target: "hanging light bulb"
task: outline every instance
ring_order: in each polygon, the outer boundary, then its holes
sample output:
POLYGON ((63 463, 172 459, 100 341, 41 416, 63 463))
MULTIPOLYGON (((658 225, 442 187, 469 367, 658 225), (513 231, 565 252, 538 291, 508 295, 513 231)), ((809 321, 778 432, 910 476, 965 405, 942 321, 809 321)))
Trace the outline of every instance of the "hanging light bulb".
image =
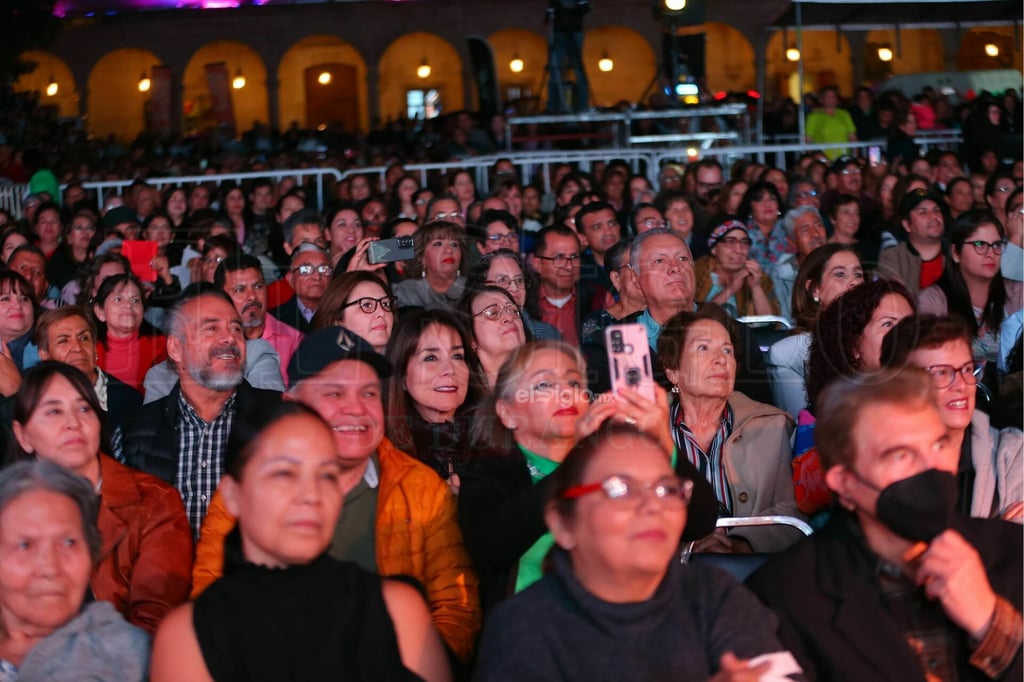
POLYGON ((325 71, 320 73, 317 80, 322 85, 327 85, 331 83, 332 77, 331 72, 325 71))
POLYGON ((890 62, 893 60, 894 54, 891 48, 887 46, 883 46, 878 48, 877 52, 879 59, 883 62, 890 62))
POLYGON ((666 8, 671 11, 680 11, 686 8, 686 0, 664 0, 664 4, 666 8))
POLYGON ((144 93, 149 91, 151 87, 151 81, 149 77, 145 72, 140 77, 139 81, 137 86, 139 91, 144 93))
POLYGON ((236 74, 231 84, 233 89, 239 90, 244 88, 246 85, 246 79, 243 74, 241 69, 239 69, 236 74))
POLYGON ((45 89, 45 93, 48 97, 52 97, 57 95, 59 88, 58 84, 52 74, 45 89))
POLYGON ((524 61, 519 57, 518 53, 515 53, 509 63, 509 69, 514 73, 521 73, 524 68, 524 61))
POLYGON ((432 70, 425 57, 424 57, 421 64, 416 68, 416 74, 419 78, 424 79, 428 78, 431 74, 432 70))
POLYGON ((785 52, 785 56, 787 61, 792 62, 796 62, 800 60, 801 54, 799 50, 794 47, 789 47, 785 52))
POLYGON ((607 52, 604 52, 601 58, 598 62, 598 66, 599 70, 606 73, 612 71, 614 67, 614 62, 609 56, 607 52))
POLYGON ((998 57, 999 53, 999 48, 996 44, 992 43, 987 43, 984 47, 985 54, 991 58, 998 57))

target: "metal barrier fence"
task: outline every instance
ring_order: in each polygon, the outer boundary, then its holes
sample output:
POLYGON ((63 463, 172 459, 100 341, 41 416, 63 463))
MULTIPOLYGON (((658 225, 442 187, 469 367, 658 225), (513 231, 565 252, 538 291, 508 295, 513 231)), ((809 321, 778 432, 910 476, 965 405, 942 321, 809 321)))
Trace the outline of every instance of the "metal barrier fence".
MULTIPOLYGON (((473 174, 477 188, 482 194, 490 191, 491 169, 498 159, 509 159, 515 166, 520 178, 540 180, 546 193, 551 191, 550 179, 552 166, 567 163, 588 173, 596 163, 619 159, 625 161, 635 173, 646 176, 656 187, 659 168, 666 163, 688 163, 703 158, 716 158, 726 167, 743 156, 787 170, 788 158, 808 151, 843 149, 854 155, 865 155, 868 147, 885 147, 885 139, 822 145, 801 144, 798 140, 788 144, 744 145, 705 148, 691 147, 669 147, 602 149, 575 151, 520 152, 508 154, 480 156, 456 162, 404 164, 403 169, 419 177, 421 185, 426 185, 432 175, 463 168, 473 174)), ((364 174, 378 179, 378 185, 382 187, 387 166, 373 166, 342 171, 332 168, 272 170, 240 173, 148 178, 146 182, 158 188, 204 183, 242 182, 266 177, 276 182, 286 178, 315 178, 318 206, 326 206, 326 181, 328 177, 338 182, 357 174, 364 174)), ((952 148, 963 141, 958 130, 930 131, 914 138, 924 152, 932 148, 952 148)), ((0 185, 0 207, 20 218, 23 198, 28 190, 27 185, 0 185)), ((85 189, 95 191, 100 199, 107 190, 115 189, 121 194, 135 179, 83 183, 85 189)))

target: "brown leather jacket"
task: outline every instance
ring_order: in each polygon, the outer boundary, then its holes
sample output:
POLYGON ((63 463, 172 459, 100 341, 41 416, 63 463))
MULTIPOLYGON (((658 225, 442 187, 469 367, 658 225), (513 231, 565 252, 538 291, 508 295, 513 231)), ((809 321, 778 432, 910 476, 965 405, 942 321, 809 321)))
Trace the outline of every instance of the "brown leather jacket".
POLYGON ((178 490, 159 479, 121 464, 112 458, 101 454, 102 489, 98 524, 102 537, 101 555, 90 582, 95 599, 110 602, 131 623, 153 634, 163 617, 174 607, 187 601, 190 591, 193 549, 192 534, 178 490))

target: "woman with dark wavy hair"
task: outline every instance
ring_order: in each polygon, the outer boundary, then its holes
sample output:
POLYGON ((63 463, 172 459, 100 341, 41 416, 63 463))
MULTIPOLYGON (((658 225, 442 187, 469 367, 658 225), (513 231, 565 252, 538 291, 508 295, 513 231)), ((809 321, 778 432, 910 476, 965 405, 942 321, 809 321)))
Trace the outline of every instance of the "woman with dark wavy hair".
POLYGON ((1006 245, 1006 232, 992 211, 970 210, 958 217, 953 225, 945 255, 943 272, 938 282, 922 291, 919 297, 921 312, 941 316, 951 313, 963 319, 972 335, 972 352, 975 360, 996 363, 999 358, 999 331, 1006 314, 1007 292, 1000 269, 1002 253, 1006 245))
POLYGON ((784 254, 791 251, 787 234, 781 220, 784 203, 775 185, 765 180, 750 185, 739 206, 739 217, 746 222, 752 245, 750 251, 750 257, 756 260, 765 271, 784 254))
POLYGON ((916 304, 908 290, 899 281, 880 279, 857 286, 837 298, 820 314, 813 334, 807 368, 807 391, 809 404, 813 412, 817 398, 828 384, 837 378, 851 376, 858 372, 878 370, 881 366, 880 358, 882 339, 901 320, 916 313, 916 304))

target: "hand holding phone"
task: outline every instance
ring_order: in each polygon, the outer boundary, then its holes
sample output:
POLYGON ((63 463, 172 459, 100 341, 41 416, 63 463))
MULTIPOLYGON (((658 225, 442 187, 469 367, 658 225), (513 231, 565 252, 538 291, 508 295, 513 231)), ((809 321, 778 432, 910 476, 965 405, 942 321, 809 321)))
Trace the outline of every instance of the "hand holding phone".
POLYGON ((605 331, 607 353, 613 393, 617 393, 620 389, 627 388, 634 390, 650 400, 655 401, 654 380, 650 349, 646 329, 640 324, 610 325, 605 331))
POLYGON ((410 236, 389 239, 377 240, 370 243, 368 250, 368 260, 370 264, 388 263, 413 259, 415 255, 414 246, 414 238, 410 236))

